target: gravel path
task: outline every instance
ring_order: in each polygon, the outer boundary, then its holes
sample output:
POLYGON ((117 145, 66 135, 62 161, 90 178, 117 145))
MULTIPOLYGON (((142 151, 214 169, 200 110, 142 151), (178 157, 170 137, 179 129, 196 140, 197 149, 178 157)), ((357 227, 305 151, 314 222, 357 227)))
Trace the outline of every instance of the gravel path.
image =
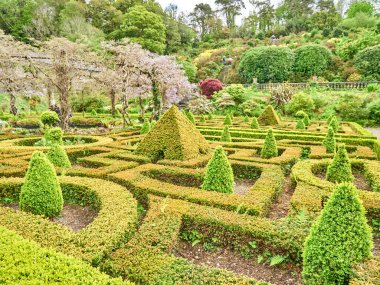
POLYGON ((380 128, 367 128, 368 132, 369 131, 376 136, 377 136, 378 139, 380 139, 380 128))

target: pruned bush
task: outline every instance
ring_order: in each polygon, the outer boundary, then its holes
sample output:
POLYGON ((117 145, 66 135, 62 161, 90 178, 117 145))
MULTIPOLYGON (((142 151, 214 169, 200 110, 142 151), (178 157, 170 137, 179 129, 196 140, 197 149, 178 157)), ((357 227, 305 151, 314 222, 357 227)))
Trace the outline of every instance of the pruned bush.
POLYGON ((52 111, 46 111, 42 113, 40 118, 43 125, 49 127, 56 125, 60 120, 58 115, 56 112, 52 111))
POLYGON ((207 98, 211 98, 214 93, 219 91, 223 89, 222 81, 221 83, 218 79, 209 78, 204 80, 200 83, 201 93, 201 94, 207 97, 207 98))
POLYGON ((223 148, 221 146, 217 146, 213 155, 207 165, 203 183, 202 185, 202 189, 210 191, 215 191, 225 193, 233 193, 234 189, 234 181, 233 172, 223 148))
POLYGON ((266 108, 260 115, 257 119, 260 125, 278 125, 280 122, 280 120, 276 112, 272 106, 270 105, 269 104, 266 108))
POLYGON ((53 144, 50 148, 47 154, 47 157, 51 163, 55 166, 59 168, 63 171, 71 167, 71 163, 63 146, 57 144, 53 144))
POLYGON ((253 117, 251 124, 251 128, 254 129, 258 129, 260 128, 259 125, 258 121, 256 117, 253 117))
POLYGON ((306 116, 307 115, 304 111, 300 110, 301 111, 297 111, 294 116, 297 118, 302 119, 304 119, 306 116))
POLYGON ((351 164, 349 160, 347 152, 344 144, 341 144, 338 146, 338 150, 334 157, 334 158, 331 164, 329 164, 327 170, 326 175, 326 179, 331 182, 336 183, 348 182, 352 182, 354 179, 353 174, 352 176, 351 164))
POLYGON ((193 114, 190 110, 189 112, 186 112, 186 115, 189 120, 194 124, 195 124, 195 119, 193 114))
POLYGON ((44 136, 48 143, 52 145, 55 144, 63 145, 63 132, 61 128, 59 127, 52 127, 54 128, 49 128, 45 130, 45 132, 44 136))
POLYGON ((290 101, 286 106, 286 111, 290 114, 295 114, 299 111, 303 111, 307 113, 312 113, 315 107, 313 98, 308 94, 301 92, 296 94, 295 94, 290 101))
POLYGON ((244 116, 244 122, 248 123, 249 121, 249 117, 248 116, 244 116))
POLYGON ((264 144, 260 154, 262 158, 268 159, 273 157, 277 157, 278 156, 278 152, 277 145, 275 138, 273 134, 273 130, 271 129, 269 129, 265 138, 264 144))
POLYGON ((306 114, 303 119, 303 121, 305 125, 306 128, 310 126, 310 119, 308 115, 309 114, 306 114))
POLYGON ((325 146, 327 154, 328 153, 335 153, 336 149, 336 144, 335 133, 332 127, 329 127, 328 130, 328 132, 326 136, 323 141, 323 145, 325 146))
POLYGON ((319 45, 306 45, 300 47, 295 50, 295 54, 294 71, 302 77, 309 78, 314 75, 321 75, 328 67, 330 63, 332 58, 332 54, 329 49, 323 46, 319 45))
POLYGON ((227 114, 224 120, 224 125, 228 126, 231 125, 232 125, 232 119, 230 115, 231 114, 227 114))
POLYGON ((39 151, 33 152, 25 178, 25 181, 21 189, 19 203, 21 210, 48 217, 53 217, 59 215, 63 207, 63 199, 61 189, 53 166, 46 156, 46 155, 39 151))
POLYGON ((296 129, 303 130, 306 128, 303 120, 301 119, 300 118, 297 122, 296 127, 296 129))
POLYGON ((367 48, 358 52, 354 59, 354 63, 356 67, 360 72, 362 74, 366 76, 372 76, 376 78, 376 79, 380 79, 380 67, 378 63, 380 62, 380 45, 375 45, 377 46, 369 47, 367 48))
POLYGON ((140 130, 140 134, 145 134, 149 132, 151 127, 151 126, 148 119, 146 118, 145 118, 142 126, 140 130))
POLYGON ((225 126, 220 140, 222 142, 230 142, 232 141, 231 138, 229 130, 229 127, 227 126, 225 126))
POLYGON ((206 120, 205 116, 203 115, 201 115, 200 120, 200 122, 204 123, 206 120))
POLYGON ((332 284, 348 284, 352 271, 353 265, 370 257, 373 245, 372 242, 371 231, 367 223, 365 215, 365 210, 359 197, 357 189, 351 184, 345 183, 336 186, 331 197, 328 201, 317 220, 313 225, 309 235, 305 242, 303 257, 303 270, 302 275, 304 283, 309 285, 332 284))
POLYGON ((330 121, 329 123, 329 127, 331 127, 334 131, 336 134, 339 129, 339 124, 337 120, 336 116, 332 116, 330 121))

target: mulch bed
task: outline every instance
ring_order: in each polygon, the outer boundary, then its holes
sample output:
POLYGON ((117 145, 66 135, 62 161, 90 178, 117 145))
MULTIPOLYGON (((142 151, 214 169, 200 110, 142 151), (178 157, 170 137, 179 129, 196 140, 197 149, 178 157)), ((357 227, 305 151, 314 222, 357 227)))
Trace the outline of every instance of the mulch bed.
POLYGON ((284 188, 282 193, 279 196, 274 204, 273 204, 268 216, 269 219, 273 219, 274 220, 286 217, 288 214, 290 207, 290 201, 295 190, 295 184, 291 182, 291 177, 287 175, 285 182, 284 188))

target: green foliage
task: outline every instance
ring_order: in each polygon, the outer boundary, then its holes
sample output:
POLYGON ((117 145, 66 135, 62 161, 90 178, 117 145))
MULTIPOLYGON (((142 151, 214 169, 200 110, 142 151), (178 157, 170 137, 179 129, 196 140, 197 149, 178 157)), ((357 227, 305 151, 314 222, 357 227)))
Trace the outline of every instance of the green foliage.
POLYGON ((260 127, 258 121, 256 117, 253 117, 251 124, 251 128, 254 129, 259 129, 260 127))
POLYGON ((256 77, 259 83, 270 82, 282 82, 287 81, 291 73, 294 59, 294 53, 287 47, 273 47, 260 47, 251 49, 244 53, 239 65, 239 73, 246 83, 252 83, 253 78, 256 77))
POLYGON ((352 267, 358 262, 364 261, 367 258, 371 257, 371 251, 373 246, 372 241, 371 232, 365 216, 365 210, 359 197, 357 189, 351 184, 341 184, 336 186, 331 197, 328 201, 317 220, 313 225, 310 234, 306 240, 303 255, 303 268, 302 277, 305 284, 315 285, 324 284, 348 284, 349 279, 352 272, 352 267))
POLYGON ((63 132, 61 128, 57 127, 52 127, 54 128, 49 128, 45 130, 44 138, 46 139, 49 144, 56 144, 63 145, 63 132))
POLYGON ((63 169, 63 170, 71 167, 71 163, 64 148, 60 145, 56 144, 53 144, 50 148, 47 154, 47 157, 52 164, 57 167, 63 169))
POLYGON ((301 119, 304 119, 307 115, 304 111, 300 110, 302 111, 297 111, 294 115, 294 117, 301 119))
POLYGON ((295 54, 294 71, 304 78, 309 78, 314 75, 320 75, 328 68, 332 58, 332 53, 325 47, 318 45, 306 45, 300 47, 295 50, 295 54))
POLYGON ((193 114, 190 110, 189 112, 186 112, 186 115, 189 120, 194 124, 195 124, 195 119, 193 114))
POLYGON ((42 113, 40 118, 43 125, 46 126, 50 127, 55 125, 56 124, 60 121, 59 117, 57 113, 53 111, 46 111, 42 113))
POLYGON ((370 119, 377 123, 379 123, 380 121, 380 98, 378 99, 377 99, 368 104, 368 108, 369 118, 370 119))
POLYGON ((300 118, 297 122, 296 127, 296 129, 302 130, 306 129, 306 127, 304 121, 301 119, 300 118))
POLYGON ((145 118, 142 126, 140 130, 140 134, 147 134, 150 130, 151 126, 148 119, 146 118, 145 118))
POLYGON ((363 119, 367 119, 368 115, 365 106, 365 100, 363 96, 358 94, 352 93, 348 93, 340 96, 336 104, 335 108, 336 112, 342 120, 351 121, 357 121, 363 119))
POLYGON ((213 94, 213 98, 217 98, 222 96, 222 95, 226 94, 230 95, 233 99, 236 105, 239 105, 246 101, 248 96, 249 96, 249 90, 242 85, 240 84, 232 84, 225 87, 221 90, 213 94))
POLYGON ((341 144, 338 146, 338 150, 334 157, 334 158, 331 164, 329 164, 327 170, 326 175, 326 179, 331 182, 336 183, 348 182, 352 182, 354 179, 353 174, 352 176, 351 164, 349 160, 347 152, 344 144, 341 144))
POLYGON ((92 117, 93 116, 97 116, 98 115, 95 109, 92 109, 90 113, 92 117))
POLYGON ((197 82, 197 76, 196 78, 197 73, 197 69, 195 65, 188 61, 184 61, 179 63, 182 65, 182 69, 184 70, 186 75, 191 83, 193 83, 197 82))
POLYGON ((303 119, 304 124, 306 128, 310 126, 310 119, 308 115, 309 114, 306 114, 303 119))
POLYGON ((380 63, 380 45, 375 45, 377 46, 369 47, 357 53, 356 57, 355 55, 354 63, 356 67, 361 73, 362 74, 366 76, 372 76, 375 78, 380 79, 380 67, 378 63, 379 61, 380 63))
MULTIPOLYGON (((341 58, 346 61, 347 60, 354 59, 355 55, 359 52, 369 47, 375 46, 380 44, 380 35, 371 31, 368 31, 357 34, 354 39, 347 37, 343 38, 337 45, 336 50, 337 55, 341 58)), ((368 59, 363 60, 368 62, 368 59)), ((365 68, 365 66, 362 67, 365 68)))
POLYGON ((309 94, 302 92, 301 92, 294 95, 291 100, 286 106, 286 111, 290 114, 295 114, 299 111, 303 111, 307 113, 312 113, 315 107, 313 98, 309 94))
POLYGON ((280 120, 275 110, 274 109, 271 105, 268 105, 265 110, 261 113, 257 120, 258 121, 260 125, 269 125, 273 126, 274 125, 278 125, 280 122, 280 120))
POLYGON ((231 138, 229 130, 229 127, 227 126, 225 126, 220 140, 222 142, 230 142, 232 141, 231 138))
POLYGON ((210 191, 215 191, 225 193, 233 193, 234 189, 234 181, 233 172, 226 155, 222 147, 221 146, 217 146, 213 155, 207 165, 203 183, 202 185, 202 189, 210 191))
POLYGON ((266 158, 267 159, 278 156, 278 152, 277 145, 275 138, 273 134, 273 130, 271 129, 269 129, 265 138, 264 144, 260 154, 262 158, 266 158))
POLYGON ((380 90, 380 86, 378 84, 374 83, 372 84, 368 84, 367 87, 367 92, 375 92, 380 90))
POLYGON ((25 181, 21 189, 19 204, 21 210, 48 217, 53 217, 59 215, 63 207, 63 199, 61 189, 53 166, 45 155, 39 151, 35 151, 33 154, 29 164, 28 170, 26 174, 25 181))
POLYGON ((348 10, 346 12, 346 16, 347 14, 348 18, 353 18, 359 13, 363 13, 367 15, 368 16, 372 16, 375 11, 374 7, 370 2, 364 1, 355 1, 350 5, 348 10))
POLYGON ((333 129, 334 133, 337 133, 339 129, 339 124, 337 120, 336 116, 332 116, 329 124, 329 128, 331 127, 333 129))
POLYGON ((336 148, 336 144, 335 133, 332 127, 329 127, 328 130, 328 134, 327 132, 326 136, 323 141, 323 144, 326 148, 326 152, 329 153, 335 153, 336 148))
POLYGON ((244 116, 244 122, 248 123, 249 121, 249 117, 248 116, 244 116))
POLYGON ((201 115, 200 120, 200 122, 204 123, 206 120, 205 116, 203 115, 201 115))
POLYGON ((89 94, 89 92, 86 92, 82 91, 85 93, 75 96, 71 96, 70 104, 73 111, 76 112, 83 112, 92 113, 93 110, 97 112, 93 116, 97 116, 97 113, 101 113, 104 112, 104 108, 106 107, 107 102, 106 97, 101 95, 102 94, 89 94))
POLYGON ((224 120, 224 125, 228 126, 231 125, 232 125, 232 119, 230 115, 231 114, 227 114, 224 120))

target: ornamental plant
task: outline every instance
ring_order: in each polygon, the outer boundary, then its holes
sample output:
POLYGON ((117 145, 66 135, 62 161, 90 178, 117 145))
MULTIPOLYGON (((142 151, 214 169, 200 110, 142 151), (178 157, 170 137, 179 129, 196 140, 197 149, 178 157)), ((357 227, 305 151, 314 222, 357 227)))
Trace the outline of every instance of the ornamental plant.
POLYGON ((39 151, 35 151, 32 156, 25 178, 25 181, 21 188, 19 203, 20 209, 27 212, 48 217, 53 217, 59 215, 63 207, 63 201, 62 192, 53 166, 44 153, 39 151))
POLYGON ((304 123, 306 128, 310 126, 310 119, 308 115, 309 114, 305 114, 304 119, 303 117, 303 121, 304 123))
POLYGON ((337 120, 336 116, 333 116, 330 121, 329 124, 329 126, 330 128, 331 126, 336 134, 339 128, 339 124, 337 120))
POLYGON ((280 123, 280 119, 277 114, 273 107, 270 105, 269 104, 263 112, 262 112, 258 118, 258 121, 260 125, 277 125, 280 123))
POLYGON ((234 179, 233 172, 223 148, 222 146, 217 146, 213 155, 207 165, 203 183, 202 185, 202 189, 210 191, 215 191, 225 193, 233 193, 234 189, 234 179))
POLYGON ((344 183, 336 186, 331 197, 328 201, 317 220, 312 227, 310 233, 305 242, 303 256, 303 270, 302 275, 304 284, 312 285, 327 284, 348 284, 352 271, 353 265, 370 257, 373 246, 370 227, 368 226, 365 214, 365 210, 359 197, 357 189, 351 183, 344 183))
POLYGON ((261 151, 261 157, 264 158, 268 159, 273 157, 277 157, 278 155, 278 151, 276 142, 275 138, 273 134, 273 130, 271 129, 269 129, 267 135, 266 135, 263 147, 261 151))
POLYGON ((213 118, 213 116, 210 112, 208 115, 208 120, 214 119, 213 118))
POLYGON ((231 114, 227 114, 224 120, 224 125, 229 126, 227 125, 232 125, 232 119, 230 115, 231 114))
POLYGON ((48 128, 45 132, 44 136, 46 140, 47 140, 49 144, 56 144, 63 145, 63 132, 61 128, 59 127, 55 127, 51 128, 48 128))
POLYGON ((301 120, 298 120, 296 125, 296 129, 304 130, 306 127, 305 128, 305 124, 303 120, 304 119, 299 119, 301 120))
POLYGON ((204 123, 206 120, 204 115, 201 115, 200 120, 200 122, 204 123))
POLYGON ((151 127, 151 126, 148 119, 146 118, 145 117, 144 122, 141 129, 140 130, 140 134, 145 134, 149 132, 151 127))
POLYGON ((244 118, 244 122, 248 123, 249 121, 249 117, 246 115, 244 118))
POLYGON ((335 153, 336 148, 336 144, 335 133, 331 126, 330 128, 329 126, 328 132, 326 136, 323 141, 323 144, 326 148, 326 152, 329 153, 335 153))
POLYGON ((301 111, 297 111, 294 116, 297 118, 301 119, 305 118, 306 114, 307 115, 304 111, 300 110, 301 111))
POLYGON ((40 118, 43 125, 47 127, 50 127, 56 125, 59 121, 59 117, 57 113, 53 111, 46 111, 42 113, 40 118))
POLYGON ((193 114, 190 110, 189 112, 186 112, 186 115, 189 120, 194 124, 195 124, 195 119, 193 114))
POLYGON ((200 83, 201 93, 201 94, 205 96, 209 99, 211 99, 213 94, 223 89, 223 87, 222 82, 217 79, 209 78, 204 80, 200 83))
POLYGON ((253 117, 251 124, 251 128, 253 129, 257 129, 261 128, 259 126, 259 124, 256 117, 253 117))
POLYGON ((326 177, 327 180, 334 183, 351 182, 354 180, 351 169, 351 164, 349 160, 347 152, 344 144, 340 144, 332 162, 327 168, 326 177))
POLYGON ((47 154, 47 157, 52 164, 61 170, 62 175, 63 174, 65 170, 71 167, 71 163, 63 146, 57 144, 53 144, 50 148, 47 154))
POLYGON ((230 142, 232 141, 231 138, 229 130, 229 127, 227 126, 225 126, 220 140, 222 142, 230 142))

